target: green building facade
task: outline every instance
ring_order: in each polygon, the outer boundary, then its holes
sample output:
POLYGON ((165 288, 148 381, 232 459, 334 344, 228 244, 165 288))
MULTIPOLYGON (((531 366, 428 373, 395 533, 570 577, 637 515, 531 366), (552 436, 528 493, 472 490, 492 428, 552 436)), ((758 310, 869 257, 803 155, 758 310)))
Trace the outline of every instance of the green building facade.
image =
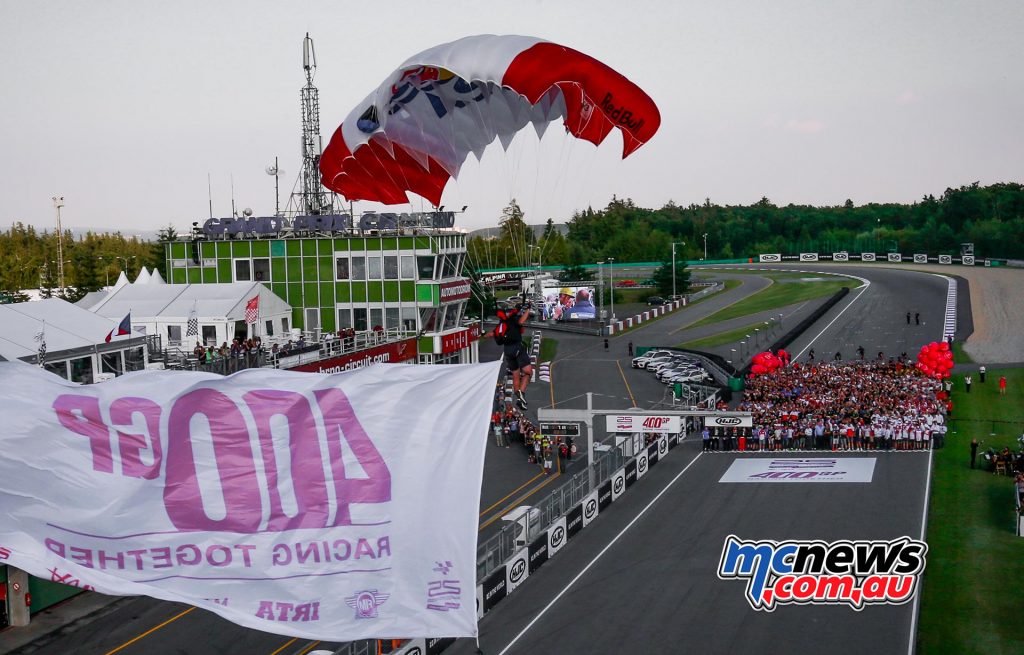
MULTIPOLYGON (((432 233, 338 234, 317 237, 242 238, 204 238, 173 241, 165 244, 167 280, 170 284, 199 284, 259 281, 292 307, 291 327, 310 332, 334 332, 348 327, 362 332, 379 328, 420 336, 420 343, 428 343, 423 337, 438 337, 462 330, 465 309, 470 297, 469 280, 460 275, 466 255, 466 234, 450 231, 437 231, 432 233)), ((477 361, 477 343, 461 353, 420 353, 421 363, 477 361)))

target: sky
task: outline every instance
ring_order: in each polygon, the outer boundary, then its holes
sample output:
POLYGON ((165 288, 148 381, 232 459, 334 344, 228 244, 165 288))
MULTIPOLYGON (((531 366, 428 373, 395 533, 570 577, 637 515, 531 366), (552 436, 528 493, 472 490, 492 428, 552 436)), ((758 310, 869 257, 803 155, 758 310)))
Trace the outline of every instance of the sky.
MULTIPOLYGON (((350 111, 408 57, 429 47, 473 34, 524 34, 566 45, 601 60, 643 88, 659 106, 663 125, 650 142, 623 161, 617 133, 598 148, 551 128, 541 140, 528 126, 506 152, 492 143, 479 163, 471 156, 442 198, 447 208, 468 206, 455 225, 468 229, 493 226, 514 197, 529 223, 568 221, 576 210, 605 207, 614 194, 644 207, 695 203, 750 204, 765 196, 777 204, 908 203, 967 183, 1024 182, 1024 3, 1014 0, 984 2, 843 0, 708 1, 664 0, 564 0, 392 2, 223 0, 215 2, 0 0, 0 230, 18 221, 53 229, 55 195, 64 196, 63 225, 148 232, 172 224, 180 232, 210 215, 229 216, 234 204, 264 217, 275 212, 274 180, 264 169, 279 157, 283 206, 300 170, 302 40, 308 31, 315 41, 323 143, 350 111)), ((418 197, 397 211, 430 210, 418 197)), ((382 207, 357 201, 356 212, 382 207)))

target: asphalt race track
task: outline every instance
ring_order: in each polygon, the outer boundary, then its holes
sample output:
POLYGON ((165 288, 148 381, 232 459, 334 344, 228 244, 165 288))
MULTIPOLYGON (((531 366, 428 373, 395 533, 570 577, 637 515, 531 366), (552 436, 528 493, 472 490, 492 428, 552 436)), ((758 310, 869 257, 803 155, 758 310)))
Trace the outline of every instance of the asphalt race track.
MULTIPOLYGON (((753 611, 743 598, 744 582, 718 580, 716 571, 724 540, 730 533, 746 539, 921 537, 929 454, 923 453, 878 453, 872 483, 788 484, 722 484, 717 481, 737 454, 699 455, 696 442, 677 448, 547 564, 480 621, 481 643, 484 653, 642 653, 646 652, 767 653, 906 653, 910 647, 914 604, 870 608, 783 606, 770 613, 753 611)), ((941 338, 947 284, 938 276, 886 268, 804 264, 799 270, 845 273, 865 278, 871 284, 854 290, 793 344, 789 350, 803 360, 812 346, 819 361, 839 352, 849 360, 861 344, 870 358, 878 353, 914 355, 921 344, 941 338), (921 325, 906 325, 907 311, 921 314, 921 325)), ((19 652, 100 654, 229 653, 295 655, 332 646, 242 628, 201 610, 147 598, 123 599, 92 620, 19 652)), ((763 278, 744 273, 745 285, 610 340, 608 352, 598 338, 558 334, 558 356, 552 371, 553 386, 535 382, 528 393, 532 415, 540 406, 583 407, 587 392, 595 392, 595 406, 608 408, 651 407, 665 403, 664 387, 645 372, 630 368, 625 346, 678 344, 687 324, 768 284, 763 278)), ((446 653, 474 653, 473 640, 461 640, 446 653)), ((504 468, 508 482, 534 473, 504 468)), ((489 488, 487 498, 505 495, 489 488)))

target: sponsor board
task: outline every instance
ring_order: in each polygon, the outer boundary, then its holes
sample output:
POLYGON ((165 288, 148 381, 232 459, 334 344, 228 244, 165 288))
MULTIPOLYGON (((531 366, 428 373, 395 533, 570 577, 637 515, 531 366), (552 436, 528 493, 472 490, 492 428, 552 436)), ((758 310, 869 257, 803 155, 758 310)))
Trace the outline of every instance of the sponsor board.
POLYGON ((507 584, 507 574, 505 566, 501 566, 485 579, 481 586, 483 598, 482 612, 487 613, 499 602, 506 597, 508 593, 507 584))
POLYGON ((417 339, 413 337, 341 356, 293 366, 290 362, 299 363, 301 356, 283 357, 279 358, 279 364, 282 369, 294 371, 332 374, 360 368, 377 363, 398 363, 415 359, 417 355, 417 339))
POLYGON ((467 278, 462 278, 455 281, 443 283, 439 285, 440 302, 443 304, 468 299, 471 295, 471 281, 467 278))
POLYGON ((876 257, 875 253, 861 253, 861 260, 864 262, 876 262, 876 257))
POLYGON ((658 439, 657 443, 658 447, 658 453, 659 459, 664 457, 667 453, 669 449, 669 437, 663 436, 658 439))
POLYGON ((523 583, 529 575, 529 548, 523 548, 510 558, 505 564, 506 574, 506 593, 511 593, 517 587, 523 583))
POLYGON ((565 517, 566 523, 566 535, 568 539, 572 539, 583 527, 583 509, 582 504, 578 504, 571 509, 567 513, 565 517))
POLYGON ((678 433, 681 428, 681 417, 665 415, 649 414, 647 415, 614 415, 606 416, 606 430, 610 433, 678 433))
POLYGON ((528 548, 528 555, 529 571, 531 574, 538 570, 549 558, 548 547, 548 534, 545 532, 532 542, 528 548))
POLYGON ((962 265, 973 266, 975 265, 975 257, 972 255, 962 255, 962 265))
POLYGON ((647 449, 648 465, 649 468, 657 464, 659 459, 658 443, 654 442, 649 445, 647 449))
POLYGON ((611 505, 613 499, 612 496, 612 480, 608 479, 598 489, 598 511, 601 512, 611 505))
POLYGON ((704 416, 705 427, 752 427, 752 416, 704 416))
POLYGON ((636 464, 636 478, 639 479, 647 473, 649 466, 649 462, 646 448, 640 450, 635 460, 636 464))
POLYGON ((799 261, 804 262, 818 262, 818 253, 800 253, 799 257, 799 261))
POLYGON ((455 638, 449 637, 434 637, 426 640, 426 645, 424 655, 437 655, 445 650, 449 646, 455 642, 455 638))
POLYGON ((902 262, 902 257, 901 253, 887 253, 887 261, 893 263, 898 263, 902 262))
POLYGON ((554 556, 566 543, 568 539, 566 527, 566 516, 561 516, 547 529, 547 550, 549 558, 554 556))
POLYGON ((483 617, 484 613, 484 602, 483 585, 477 585, 476 592, 476 604, 477 616, 478 620, 483 617))
POLYGON ((583 510, 583 527, 587 527, 599 514, 599 494, 597 489, 586 496, 581 503, 583 510))
POLYGON ((846 252, 838 252, 832 254, 833 261, 838 262, 849 262, 849 254, 846 252))
POLYGON ((719 481, 721 483, 811 483, 851 482, 868 483, 872 481, 876 458, 829 458, 740 458, 735 460, 719 481))
POLYGON ((891 540, 863 541, 842 540, 833 542, 796 540, 777 542, 769 540, 749 541, 730 534, 725 540, 717 572, 721 580, 740 580, 746 582, 745 599, 755 611, 771 612, 780 605, 791 604, 803 605, 816 604, 846 605, 859 611, 868 605, 899 605, 911 601, 918 587, 919 579, 925 568, 928 544, 906 536, 891 540))
POLYGON ((939 255, 938 260, 939 264, 952 264, 952 256, 948 255, 939 255))
POLYGON ((913 259, 914 263, 921 264, 925 264, 928 262, 928 258, 927 254, 914 254, 913 259))
POLYGON ((782 258, 781 254, 777 253, 770 254, 763 254, 759 255, 759 263, 770 263, 781 262, 782 258))
POLYGON ((626 469, 622 468, 615 472, 610 480, 612 489, 612 500, 613 502, 619 498, 626 489, 626 469))
POLYGON ((637 459, 631 459, 626 465, 624 470, 625 472, 625 486, 627 489, 635 483, 637 479, 637 459))
POLYGON ((476 341, 480 338, 481 331, 480 322, 452 333, 440 335, 441 346, 440 351, 443 354, 453 353, 468 347, 472 343, 476 341))

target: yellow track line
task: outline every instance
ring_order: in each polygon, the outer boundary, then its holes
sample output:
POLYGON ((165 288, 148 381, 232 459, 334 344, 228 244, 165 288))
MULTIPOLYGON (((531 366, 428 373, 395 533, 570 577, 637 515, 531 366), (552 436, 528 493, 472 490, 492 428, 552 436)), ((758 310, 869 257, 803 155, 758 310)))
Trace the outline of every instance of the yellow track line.
POLYGON ((556 362, 552 361, 549 368, 549 385, 551 404, 551 408, 554 408, 556 406, 554 394, 553 373, 553 369, 556 362))
MULTIPOLYGON (((528 493, 516 499, 517 500, 506 507, 509 508, 520 503, 530 497, 561 476, 559 464, 559 472, 552 476, 547 480, 528 493)), ((481 531, 502 517, 502 513, 499 513, 492 518, 480 525, 478 532, 481 531)))
POLYGON ((270 655, 277 655, 292 644, 297 641, 298 638, 292 638, 287 642, 279 648, 272 652, 270 655))
POLYGON ((479 516, 482 517, 514 494, 533 482, 543 475, 543 472, 541 472, 515 489, 504 497, 500 499, 490 506, 481 512, 479 516))
POLYGON ((631 407, 638 407, 628 382, 625 377, 624 372, 618 360, 616 360, 616 364, 625 385, 630 398, 632 403, 631 407))
POLYGON ((118 652, 156 631, 189 613, 195 610, 195 607, 189 607, 189 608, 141 634, 127 642, 108 652, 104 655, 112 655, 118 652))

